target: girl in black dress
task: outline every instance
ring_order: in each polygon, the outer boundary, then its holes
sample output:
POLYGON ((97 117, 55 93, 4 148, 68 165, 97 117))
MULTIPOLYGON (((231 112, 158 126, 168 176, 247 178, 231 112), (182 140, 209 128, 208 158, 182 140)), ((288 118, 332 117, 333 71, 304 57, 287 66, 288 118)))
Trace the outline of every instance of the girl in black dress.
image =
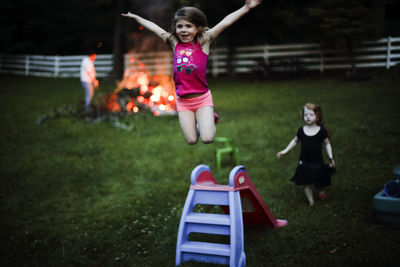
POLYGON ((323 126, 322 120, 323 118, 320 106, 316 104, 308 103, 303 107, 302 114, 303 119, 306 124, 298 129, 297 134, 290 142, 285 149, 277 153, 276 157, 279 158, 291 150, 299 141, 301 144, 301 150, 299 158, 299 164, 294 175, 291 180, 295 182, 296 185, 303 185, 306 197, 307 197, 310 206, 314 204, 313 193, 311 185, 314 185, 319 191, 318 197, 325 200, 326 196, 325 187, 331 185, 331 176, 334 172, 335 164, 332 153, 332 148, 329 140, 327 131, 323 126), (329 165, 324 164, 322 153, 322 145, 324 144, 327 155, 329 159, 329 165))

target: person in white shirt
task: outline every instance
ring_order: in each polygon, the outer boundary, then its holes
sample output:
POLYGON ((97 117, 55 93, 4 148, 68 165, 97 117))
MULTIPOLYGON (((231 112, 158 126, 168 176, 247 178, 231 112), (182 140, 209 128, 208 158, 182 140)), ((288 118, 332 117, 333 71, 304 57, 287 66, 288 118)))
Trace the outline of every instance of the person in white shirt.
POLYGON ((81 81, 82 84, 85 90, 85 106, 86 110, 89 110, 90 105, 94 92, 94 88, 98 87, 99 83, 96 77, 96 73, 93 62, 95 61, 97 55, 94 53, 90 53, 89 55, 84 57, 81 63, 80 75, 81 81))

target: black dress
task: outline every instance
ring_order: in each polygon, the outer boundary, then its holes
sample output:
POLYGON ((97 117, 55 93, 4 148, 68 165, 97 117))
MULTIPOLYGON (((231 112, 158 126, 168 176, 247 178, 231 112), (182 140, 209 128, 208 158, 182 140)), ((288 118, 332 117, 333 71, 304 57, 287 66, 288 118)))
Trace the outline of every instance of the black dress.
POLYGON ((291 180, 295 182, 296 185, 309 185, 314 184, 317 188, 321 189, 327 186, 331 185, 331 176, 334 172, 334 169, 329 167, 328 165, 324 163, 322 155, 322 146, 324 142, 324 139, 328 137, 327 131, 322 126, 316 135, 309 136, 304 133, 303 127, 299 127, 297 134, 297 137, 301 144, 301 150, 299 160, 299 164, 296 169, 295 173, 291 180))

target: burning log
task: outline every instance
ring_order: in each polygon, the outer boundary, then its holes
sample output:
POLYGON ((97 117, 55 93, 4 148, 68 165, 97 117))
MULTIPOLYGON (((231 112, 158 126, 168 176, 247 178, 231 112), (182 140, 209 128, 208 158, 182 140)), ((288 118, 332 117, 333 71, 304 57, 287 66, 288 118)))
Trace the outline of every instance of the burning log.
POLYGON ((131 71, 127 69, 124 74, 123 78, 120 82, 116 90, 111 94, 107 96, 106 103, 106 110, 116 113, 119 112, 136 113, 143 110, 150 111, 156 116, 163 115, 176 115, 176 104, 174 84, 171 77, 166 75, 155 75, 151 76, 147 73, 143 71, 131 71))

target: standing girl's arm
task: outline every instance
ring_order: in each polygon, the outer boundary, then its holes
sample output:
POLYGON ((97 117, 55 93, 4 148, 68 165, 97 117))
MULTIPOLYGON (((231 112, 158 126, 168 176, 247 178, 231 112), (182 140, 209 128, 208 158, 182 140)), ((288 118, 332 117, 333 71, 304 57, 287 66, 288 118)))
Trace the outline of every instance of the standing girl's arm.
POLYGON ((246 0, 245 5, 227 16, 221 21, 216 25, 214 27, 207 31, 209 38, 209 42, 210 42, 220 35, 222 31, 223 31, 234 23, 240 18, 247 13, 253 8, 259 5, 262 1, 263 0, 246 0))
POLYGON ((156 34, 159 37, 165 42, 170 36, 171 34, 169 33, 153 22, 145 19, 135 14, 129 12, 124 14, 122 14, 120 15, 127 17, 135 19, 136 21, 144 27, 156 34))
POLYGON ((91 80, 93 84, 94 88, 97 88, 99 84, 99 82, 96 77, 97 77, 96 71, 95 70, 94 63, 90 61, 89 63, 91 63, 88 67, 87 73, 91 80))
POLYGON ((287 147, 283 150, 277 153, 276 156, 278 159, 282 156, 288 152, 297 145, 298 141, 298 137, 296 135, 290 142, 287 147))
POLYGON ((335 167, 335 163, 333 158, 332 149, 329 139, 330 138, 325 138, 324 140, 326 152, 328 156, 330 162, 329 166, 333 168, 335 167))

